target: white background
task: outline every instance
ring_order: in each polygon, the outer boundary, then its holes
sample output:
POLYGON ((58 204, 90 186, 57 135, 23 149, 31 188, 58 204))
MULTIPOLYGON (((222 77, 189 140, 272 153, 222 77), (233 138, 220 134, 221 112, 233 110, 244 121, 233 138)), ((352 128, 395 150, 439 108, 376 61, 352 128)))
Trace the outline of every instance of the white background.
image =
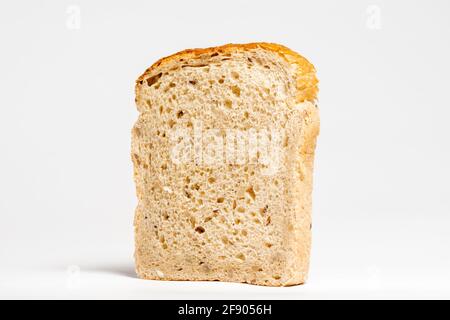
POLYGON ((450 156, 449 147, 450 1, 282 1, 55 1, 25 1, 2 1, 0 11, 0 298, 141 298, 145 299, 196 298, 279 298, 283 299, 340 298, 450 298, 450 156), (244 43, 253 41, 279 42, 299 52, 316 65, 320 82, 321 135, 318 142, 314 194, 314 236, 310 278, 306 285, 288 288, 269 288, 238 284, 145 281, 135 278, 133 262, 133 212, 136 204, 130 156, 130 130, 137 115, 134 104, 134 80, 158 58, 186 48, 212 46, 231 42, 244 43))

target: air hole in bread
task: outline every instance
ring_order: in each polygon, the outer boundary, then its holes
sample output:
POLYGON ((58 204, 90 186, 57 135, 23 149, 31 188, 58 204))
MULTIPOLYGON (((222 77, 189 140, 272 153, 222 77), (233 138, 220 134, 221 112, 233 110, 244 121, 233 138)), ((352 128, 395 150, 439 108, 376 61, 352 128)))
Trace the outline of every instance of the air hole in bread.
POLYGON ((260 209, 260 212, 261 216, 265 216, 265 213, 266 215, 268 209, 268 205, 264 206, 264 207, 260 209))
POLYGON ((190 225, 191 223, 192 228, 194 228, 196 224, 196 220, 195 217, 191 216, 189 218, 190 225))
POLYGON ((244 254, 242 253, 240 253, 236 256, 239 260, 244 261, 245 261, 246 258, 244 254))
POLYGON ((168 122, 168 124, 170 128, 173 128, 176 123, 173 119, 170 119, 168 122))
POLYGON ((213 177, 209 177, 208 180, 208 182, 212 184, 213 183, 215 183, 216 179, 213 177))
POLYGON ((246 194, 254 201, 256 198, 256 194, 254 190, 253 186, 251 186, 246 190, 246 194))
POLYGON ((148 86, 151 87, 153 85, 161 78, 162 74, 163 73, 160 73, 156 75, 146 79, 147 83, 148 86))
POLYGON ((226 106, 229 110, 230 109, 233 107, 233 103, 232 101, 227 99, 224 104, 225 104, 225 108, 226 106))
POLYGON ((225 99, 225 106, 230 109, 232 108, 232 101, 227 99, 226 101, 225 99))
POLYGON ((133 158, 137 166, 140 166, 141 164, 141 163, 140 159, 138 155, 134 153, 133 156, 133 158))
POLYGON ((198 190, 200 189, 200 185, 197 183, 193 184, 191 187, 191 189, 199 191, 198 190))
POLYGON ((200 226, 197 226, 195 229, 196 232, 200 234, 204 233, 205 231, 204 227, 200 226))
POLYGON ((217 199, 217 203, 223 203, 224 202, 224 198, 222 197, 220 197, 217 199))
POLYGON ((199 64, 197 65, 184 65, 180 67, 184 68, 188 68, 186 67, 195 68, 201 68, 209 66, 206 64, 199 64))
POLYGON ((141 137, 141 131, 138 127, 134 127, 133 130, 134 134, 138 137, 141 137))
POLYGON ((232 86, 231 89, 234 95, 238 97, 240 97, 241 93, 241 91, 239 87, 237 86, 232 86))

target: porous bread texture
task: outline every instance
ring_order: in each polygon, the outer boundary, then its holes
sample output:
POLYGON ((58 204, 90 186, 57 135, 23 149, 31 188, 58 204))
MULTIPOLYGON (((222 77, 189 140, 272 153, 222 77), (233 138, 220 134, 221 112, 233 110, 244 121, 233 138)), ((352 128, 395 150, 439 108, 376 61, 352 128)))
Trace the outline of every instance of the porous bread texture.
MULTIPOLYGON (((140 115, 132 131, 132 156, 138 201, 135 217, 135 255, 137 276, 146 279, 171 280, 216 280, 274 286, 284 286, 304 283, 308 272, 311 237, 311 199, 314 150, 319 128, 319 119, 315 99, 317 84, 314 69, 304 58, 286 48, 271 44, 248 44, 185 51, 161 60, 151 67, 136 82, 136 101, 140 115), (203 123, 203 129, 219 129, 219 134, 224 135, 227 129, 250 130, 279 129, 283 134, 281 142, 280 165, 274 174, 264 174, 265 165, 249 160, 242 164, 222 162, 211 165, 190 161, 176 164, 171 156, 174 143, 170 135, 179 128, 192 132, 196 123, 203 123)), ((203 141, 201 146, 206 148, 207 141, 203 141)))

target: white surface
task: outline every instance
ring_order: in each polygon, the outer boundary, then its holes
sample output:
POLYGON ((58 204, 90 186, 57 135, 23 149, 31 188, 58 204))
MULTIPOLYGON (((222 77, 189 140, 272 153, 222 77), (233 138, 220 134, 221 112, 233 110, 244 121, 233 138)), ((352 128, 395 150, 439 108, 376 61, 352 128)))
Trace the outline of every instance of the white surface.
POLYGON ((448 188, 450 177, 448 75, 450 71, 450 26, 448 1, 240 1, 214 2, 135 1, 131 2, 93 1, 29 1, 0 3, 0 34, 2 41, 0 65, 0 206, 0 298, 238 298, 450 298, 450 200, 448 188), (133 274, 133 211, 136 204, 130 157, 130 130, 136 115, 133 92, 134 79, 158 58, 188 47, 202 47, 232 42, 262 41, 281 42, 303 54, 316 65, 320 81, 320 101, 322 129, 317 152, 314 197, 314 239, 310 281, 304 286, 289 288, 268 288, 234 284, 210 283, 164 283, 137 280, 133 274), (79 29, 76 13, 80 9, 79 29))
POLYGON ((357 221, 360 229, 350 232, 344 228, 344 222, 333 219, 319 223, 322 227, 315 235, 315 239, 310 278, 306 285, 286 288, 274 288, 240 284, 211 282, 168 282, 139 280, 135 277, 132 259, 132 248, 124 247, 102 247, 97 245, 83 246, 78 245, 56 252, 49 251, 37 253, 25 252, 33 257, 30 263, 2 269, 0 276, 0 298, 91 299, 420 299, 449 299, 450 278, 448 273, 450 262, 447 250, 450 244, 448 237, 448 226, 445 220, 421 220, 414 217, 409 221, 392 219, 388 225, 366 218, 357 221), (418 237, 431 227, 434 231, 433 235, 429 234, 424 238, 418 237), (344 234, 336 230, 345 230, 344 234))

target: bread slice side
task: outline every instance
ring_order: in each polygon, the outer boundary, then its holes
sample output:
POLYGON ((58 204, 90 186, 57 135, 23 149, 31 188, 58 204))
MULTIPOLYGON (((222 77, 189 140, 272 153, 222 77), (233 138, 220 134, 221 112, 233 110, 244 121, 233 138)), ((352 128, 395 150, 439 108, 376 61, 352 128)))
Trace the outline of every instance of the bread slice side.
POLYGON ((147 279, 182 280, 218 280, 278 286, 300 284, 306 280, 309 261, 310 240, 312 172, 315 144, 319 126, 318 112, 315 103, 317 84, 314 67, 301 56, 282 46, 264 43, 243 45, 229 45, 215 48, 188 50, 160 60, 145 72, 136 82, 136 101, 140 115, 132 133, 132 155, 138 202, 135 217, 136 267, 139 277, 147 279), (215 148, 212 152, 220 161, 205 162, 210 140, 226 142, 231 133, 246 134, 251 131, 267 133, 273 129, 277 132, 281 148, 275 170, 268 170, 268 164, 252 159, 250 154, 245 154, 244 161, 226 159, 226 150, 215 148), (184 132, 184 141, 193 142, 196 130, 210 134, 203 133, 199 152, 191 149, 189 161, 177 162, 173 160, 174 132, 184 132))

